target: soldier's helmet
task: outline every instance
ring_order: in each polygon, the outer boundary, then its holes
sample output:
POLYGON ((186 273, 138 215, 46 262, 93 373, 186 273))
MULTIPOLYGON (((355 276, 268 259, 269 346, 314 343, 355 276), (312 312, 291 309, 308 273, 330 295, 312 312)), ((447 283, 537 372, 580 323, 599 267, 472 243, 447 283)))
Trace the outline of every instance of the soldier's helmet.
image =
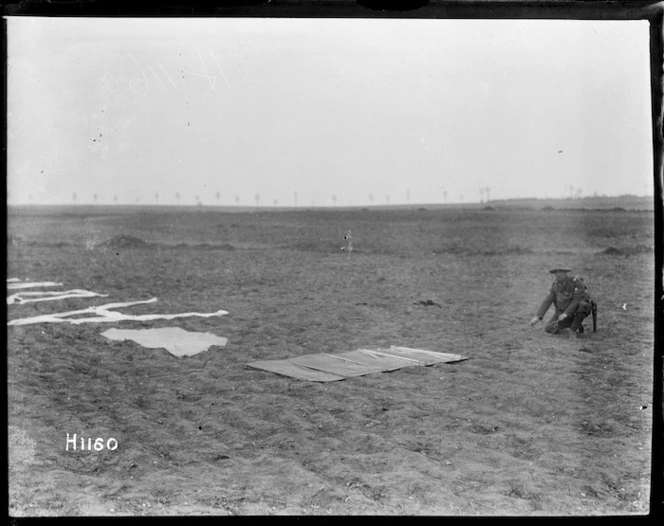
POLYGON ((550 274, 554 274, 558 272, 571 272, 571 269, 566 268, 563 266, 558 266, 549 270, 550 274))

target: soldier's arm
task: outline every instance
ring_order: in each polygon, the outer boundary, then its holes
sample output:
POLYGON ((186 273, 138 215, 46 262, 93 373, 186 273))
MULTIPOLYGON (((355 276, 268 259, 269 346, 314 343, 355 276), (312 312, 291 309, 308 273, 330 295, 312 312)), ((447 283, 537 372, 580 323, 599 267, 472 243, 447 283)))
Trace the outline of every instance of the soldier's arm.
POLYGON ((565 314, 569 316, 576 311, 578 306, 581 301, 590 301, 590 297, 587 291, 587 288, 582 280, 578 278, 574 280, 574 292, 573 299, 569 306, 565 310, 565 314))
POLYGON ((542 319, 555 299, 555 293, 552 287, 544 301, 542 303, 536 314, 538 318, 542 319))
POLYGON ((585 301, 590 302, 590 295, 588 289, 585 284, 585 282, 581 279, 577 279, 575 282, 574 301, 585 301))

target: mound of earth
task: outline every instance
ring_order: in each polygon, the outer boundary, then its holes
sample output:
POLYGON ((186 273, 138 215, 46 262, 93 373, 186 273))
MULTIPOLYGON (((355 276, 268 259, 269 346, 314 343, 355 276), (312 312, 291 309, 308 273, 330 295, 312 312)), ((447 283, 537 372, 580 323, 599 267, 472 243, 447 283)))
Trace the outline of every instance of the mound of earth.
POLYGON ((215 245, 207 243, 199 244, 193 244, 181 243, 175 246, 176 249, 203 250, 236 250, 236 248, 233 244, 226 243, 219 245, 215 245))
POLYGON ((621 255, 625 253, 620 249, 615 247, 609 247, 604 250, 605 251, 600 252, 600 254, 611 255, 621 255))
POLYGON ((148 246, 148 243, 140 239, 133 236, 127 235, 118 235, 96 246, 100 248, 122 249, 133 248, 140 248, 148 246))
POLYGON ((420 304, 426 306, 436 306, 440 308, 442 308, 443 307, 439 304, 430 299, 426 299, 428 300, 422 300, 418 302, 412 303, 416 305, 420 304))

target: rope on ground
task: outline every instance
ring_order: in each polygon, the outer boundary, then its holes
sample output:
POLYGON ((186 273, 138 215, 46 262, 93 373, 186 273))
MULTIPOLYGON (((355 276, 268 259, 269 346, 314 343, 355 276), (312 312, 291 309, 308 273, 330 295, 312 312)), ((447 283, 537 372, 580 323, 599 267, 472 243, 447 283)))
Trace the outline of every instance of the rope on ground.
MULTIPOLYGON (((509 327, 499 332, 504 333, 509 331, 509 335, 505 336, 506 337, 493 338, 488 343, 487 341, 485 345, 502 343, 506 341, 517 339, 524 335, 528 334, 533 332, 542 330, 542 328, 538 326, 523 331, 516 334, 514 332, 515 328, 509 327)), ((555 320, 554 322, 548 323, 547 326, 552 326, 555 328, 559 322, 555 320)))

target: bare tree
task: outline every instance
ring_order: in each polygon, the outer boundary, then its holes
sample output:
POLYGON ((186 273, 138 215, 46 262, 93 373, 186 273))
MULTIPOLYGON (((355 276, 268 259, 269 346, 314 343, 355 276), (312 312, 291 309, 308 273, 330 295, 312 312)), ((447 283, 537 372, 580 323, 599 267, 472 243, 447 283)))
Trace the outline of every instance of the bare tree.
POLYGON ((77 195, 75 191, 72 195, 74 203, 76 204, 77 200, 77 195))
POLYGON ((332 197, 333 204, 336 205, 337 198, 336 195, 333 194, 332 197))
POLYGON ((155 192, 155 201, 157 205, 159 202, 159 193, 157 192, 155 192))
POLYGON ((219 191, 217 191, 215 195, 217 203, 217 206, 219 206, 220 197, 221 195, 219 191))
POLYGON ((388 194, 386 194, 386 203, 388 203, 389 205, 390 199, 390 195, 388 194))
POLYGON ((117 204, 118 200, 118 199, 117 195, 114 195, 113 200, 115 201, 113 202, 117 204))
POLYGON ((489 202, 490 200, 490 189, 489 187, 485 187, 484 191, 485 189, 486 201, 489 202))
POLYGON ((239 205, 240 201, 240 197, 239 195, 235 195, 235 204, 238 205, 239 205))
POLYGON ((98 198, 98 196, 96 192, 93 196, 93 197, 95 204, 97 204, 98 198))
POLYGON ((176 192, 175 196, 176 202, 179 206, 180 202, 181 196, 180 192, 176 192))
POLYGON ((464 196, 462 192, 460 195, 460 201, 463 202, 464 196))
POLYGON ((484 188, 480 188, 479 190, 480 196, 480 203, 482 203, 484 202, 483 197, 484 199, 484 188))
POLYGON ((276 199, 273 199, 273 206, 275 206, 275 208, 278 204, 278 199, 274 198, 276 199))
POLYGON ((369 200, 372 205, 373 202, 373 194, 369 194, 369 200))
POLYGON ((445 203, 447 203, 447 190, 444 190, 443 193, 443 195, 445 203))

